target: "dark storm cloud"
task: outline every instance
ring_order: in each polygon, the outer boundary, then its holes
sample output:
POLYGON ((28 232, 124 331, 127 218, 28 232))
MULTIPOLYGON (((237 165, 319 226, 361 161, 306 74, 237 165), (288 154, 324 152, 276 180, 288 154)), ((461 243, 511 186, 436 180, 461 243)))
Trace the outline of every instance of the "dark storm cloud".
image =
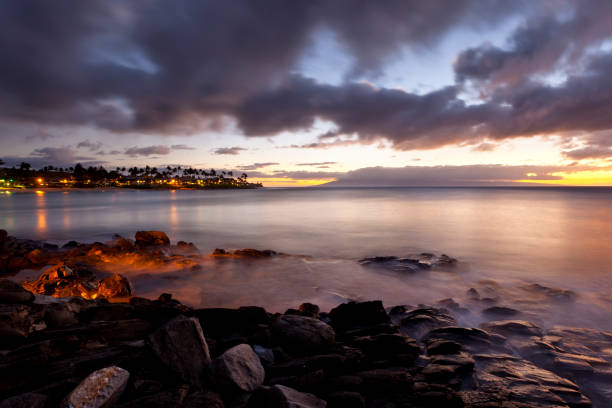
MULTIPOLYGON (((280 132, 311 128, 317 117, 333 122, 337 129, 320 140, 299 147, 322 148, 387 139, 396 150, 423 149, 461 143, 477 144, 488 138, 493 140, 544 133, 612 130, 612 60, 601 47, 612 31, 610 1, 548 2, 454 0, 408 1, 285 1, 279 0, 222 2, 191 0, 169 3, 159 0, 126 2, 117 0, 78 1, 7 0, 0 3, 0 118, 13 121, 94 126, 121 132, 188 134, 206 127, 219 128, 225 118, 233 118, 246 136, 269 136, 280 132), (454 65, 459 83, 424 94, 375 87, 353 80, 374 76, 390 56, 407 46, 417 50, 434 46, 450 31, 468 27, 489 28, 518 13, 524 21, 509 39, 506 47, 484 45, 462 51, 454 65), (335 87, 295 74, 296 66, 320 29, 332 31, 355 62, 346 80, 335 87), (483 83, 480 103, 467 104, 460 98, 467 82, 483 83), (562 72, 557 86, 546 85, 540 77, 562 72)), ((127 155, 168 155, 173 147, 153 146, 126 149, 127 155)), ((220 150, 216 154, 233 154, 236 150, 220 150)))
POLYGON ((236 146, 234 147, 218 148, 213 150, 213 153, 219 155, 236 155, 240 154, 241 151, 245 151, 249 149, 238 147, 236 146))
POLYGON ((187 133, 198 129, 204 119, 214 120, 220 115, 233 115, 236 108, 249 95, 274 86, 291 72, 319 29, 323 28, 333 31, 355 59, 354 72, 374 72, 389 55, 406 45, 430 46, 449 30, 462 25, 490 26, 521 6, 522 2, 459 0, 451 2, 433 0, 428 2, 396 0, 376 4, 366 1, 282 1, 278 0, 222 2, 187 0, 170 4, 160 0, 125 2, 117 0, 62 0, 51 2, 39 0, 8 0, 0 3, 0 112, 7 118, 41 123, 94 125, 116 131, 181 132, 187 133))

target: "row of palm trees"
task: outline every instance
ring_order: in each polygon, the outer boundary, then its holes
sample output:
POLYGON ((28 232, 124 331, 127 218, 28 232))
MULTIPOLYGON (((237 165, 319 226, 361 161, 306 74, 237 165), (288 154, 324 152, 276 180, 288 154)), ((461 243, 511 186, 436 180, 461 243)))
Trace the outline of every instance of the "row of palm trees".
MULTIPOLYGON (((218 171, 214 169, 207 170, 181 166, 160 168, 152 167, 148 165, 144 167, 117 167, 113 170, 109 171, 102 167, 90 166, 86 168, 79 163, 72 167, 57 167, 49 165, 37 170, 33 169, 30 163, 22 162, 18 167, 0 169, 0 175, 26 183, 40 178, 49 180, 61 178, 68 179, 81 183, 99 184, 118 183, 134 181, 145 184, 150 184, 168 182, 178 183, 189 182, 198 182, 205 185, 220 184, 229 186, 236 185, 246 185, 248 175, 244 173, 234 179, 234 172, 224 170, 218 171)), ((0 158, 0 167, 5 163, 0 158)))

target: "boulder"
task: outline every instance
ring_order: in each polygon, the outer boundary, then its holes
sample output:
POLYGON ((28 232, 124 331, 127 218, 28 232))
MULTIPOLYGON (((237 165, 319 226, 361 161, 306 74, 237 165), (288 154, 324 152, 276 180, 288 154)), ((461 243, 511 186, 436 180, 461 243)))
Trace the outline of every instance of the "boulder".
POLYGON ((129 297, 134 295, 134 290, 131 284, 128 279, 123 276, 119 274, 114 275, 101 280, 98 285, 98 297, 105 298, 116 298, 129 297))
POLYGON ((487 316, 496 317, 510 317, 515 316, 520 313, 518 310, 512 308, 500 306, 494 306, 487 308, 482 311, 483 315, 487 316))
POLYGON ((250 392, 262 385, 265 377, 265 372, 258 356, 248 344, 240 344, 226 351, 213 362, 212 369, 214 380, 218 386, 228 391, 239 391, 250 392))
POLYGON ((291 315, 283 315, 272 321, 270 327, 275 338, 286 349, 297 353, 308 352, 327 348, 335 342, 335 333, 331 326, 317 319, 303 316, 291 315))
POLYGON ((262 387, 255 391, 249 400, 248 405, 249 408, 325 408, 328 404, 314 395, 300 392, 288 387, 281 385, 275 385, 271 387, 262 387))
POLYGON ((357 392, 336 392, 329 394, 327 400, 329 408, 365 408, 366 406, 365 400, 361 394, 357 392))
POLYGON ((331 324, 337 331, 345 331, 351 329, 380 324, 389 322, 389 317, 386 312, 381 301, 368 301, 359 303, 355 302, 343 303, 330 311, 329 316, 331 320, 331 324))
POLYGON ((168 237, 165 232, 159 231, 138 231, 135 236, 136 245, 141 247, 156 246, 170 246, 170 241, 168 237))
POLYGON ((211 361, 208 346, 205 339, 199 322, 196 318, 179 315, 161 327, 149 336, 149 342, 154 352, 161 361, 172 370, 179 374, 181 378, 192 385, 199 387, 205 381, 206 373, 211 361))
POLYGON ((34 294, 24 289, 18 284, 12 281, 5 279, 0 280, 0 303, 31 303, 34 299, 34 294))
POLYGON ((63 404, 63 407, 68 408, 78 407, 81 408, 104 408, 112 406, 119 398, 123 392, 127 384, 129 377, 129 372, 121 368, 115 366, 111 366, 96 371, 92 373, 87 377, 68 395, 63 404))
POLYGON ((0 408, 44 408, 47 400, 47 398, 45 395, 34 393, 26 393, 6 399, 0 403, 0 408))
POLYGON ((420 353, 420 348, 414 339, 402 334, 378 334, 380 335, 359 337, 351 341, 351 345, 363 351, 367 357, 376 359, 383 358, 391 358, 396 361, 400 355, 412 360, 416 359, 420 353))

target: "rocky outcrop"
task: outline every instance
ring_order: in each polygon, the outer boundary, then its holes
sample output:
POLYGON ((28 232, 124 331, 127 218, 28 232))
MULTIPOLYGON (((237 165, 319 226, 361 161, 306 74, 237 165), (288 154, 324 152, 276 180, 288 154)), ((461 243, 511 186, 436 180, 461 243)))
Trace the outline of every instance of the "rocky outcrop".
POLYGON ((360 259, 359 264, 365 267, 386 269, 387 270, 400 273, 414 273, 434 269, 447 269, 457 265, 457 260, 445 254, 437 255, 430 253, 423 253, 413 256, 402 258, 394 256, 382 256, 360 259))
POLYGON ((158 358, 181 377, 185 381, 194 386, 198 387, 205 383, 206 379, 206 373, 211 361, 208 347, 198 320, 194 318, 190 318, 182 316, 178 316, 160 328, 149 337, 149 341, 152 349, 158 358))
POLYGON ((235 391, 249 392, 253 391, 263 384, 265 376, 265 372, 258 356, 248 344, 240 344, 226 351, 213 362, 212 370, 214 381, 223 389, 230 392, 235 391))
POLYGON ((335 341, 335 332, 329 325, 318 319, 303 316, 291 315, 283 315, 272 321, 270 327, 273 333, 278 340, 280 345, 288 350, 299 353, 328 349, 335 341))
POLYGON ((257 390, 250 399, 248 406, 250 408, 324 408, 327 406, 326 402, 311 394, 302 393, 288 387, 280 385, 276 385, 271 387, 265 387, 257 390))
POLYGON ((170 246, 170 241, 168 237, 164 232, 158 231, 138 231, 135 235, 135 244, 140 247, 157 246, 170 246))
POLYGON ((19 303, 30 303, 34 300, 34 296, 31 292, 24 289, 17 283, 3 278, 0 282, 0 303, 12 303, 10 304, 19 303))

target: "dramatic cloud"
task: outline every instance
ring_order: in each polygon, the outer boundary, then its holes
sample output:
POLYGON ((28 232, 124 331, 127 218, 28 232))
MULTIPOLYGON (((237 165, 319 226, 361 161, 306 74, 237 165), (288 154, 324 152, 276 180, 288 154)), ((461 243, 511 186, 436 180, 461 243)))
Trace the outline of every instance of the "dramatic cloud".
POLYGON ((158 155, 169 155, 172 151, 171 147, 160 145, 154 145, 156 146, 140 147, 132 147, 125 150, 125 154, 131 157, 143 156, 158 155))
MULTIPOLYGON (((312 128, 317 119, 332 122, 335 128, 314 142, 290 145, 301 148, 324 148, 385 140, 396 150, 429 149, 455 144, 472 144, 486 149, 486 138, 493 142, 514 137, 612 130, 612 55, 610 51, 612 3, 605 1, 557 1, 553 2, 452 0, 370 2, 365 0, 312 1, 242 0, 223 2, 186 0, 170 4, 161 0, 126 2, 118 0, 61 1, 7 0, 0 3, 0 121, 97 127, 124 133, 193 134, 205 128, 217 130, 230 122, 247 136, 267 136, 312 128), (495 27, 506 21, 521 22, 503 47, 484 43, 460 52, 454 65, 457 81, 424 94, 371 85, 390 58, 407 48, 417 52, 436 48, 449 33, 495 27), (332 86, 308 77, 296 67, 323 32, 331 32, 346 52, 350 66, 344 79, 332 86)), ((592 143, 564 153, 569 158, 608 157, 610 145, 592 143)), ((168 155, 172 150, 190 149, 185 145, 157 146, 126 148, 128 156, 168 155)), ((216 148, 214 154, 239 154, 241 147, 216 148)))
POLYGON ((533 9, 528 2, 457 0, 450 3, 444 0, 418 1, 393 0, 378 4, 365 1, 287 1, 266 0, 258 2, 239 0, 228 3, 188 0, 170 5, 166 1, 126 2, 115 0, 62 0, 52 3, 34 0, 8 0, 0 3, 0 47, 3 63, 0 69, 0 111, 5 118, 42 123, 93 125, 116 131, 180 132, 187 133, 197 130, 205 119, 214 120, 221 115, 231 115, 246 97, 274 85, 289 75, 321 29, 334 32, 354 59, 353 73, 375 73, 386 58, 406 46, 430 47, 446 33, 459 26, 491 26, 516 11, 533 9))
POLYGON ((221 155, 236 155, 240 154, 241 151, 245 151, 249 149, 238 147, 227 147, 225 148, 218 148, 214 150, 213 151, 214 154, 221 155))
POLYGON ((45 147, 33 150, 29 156, 21 157, 15 157, 11 156, 2 158, 8 166, 18 165, 22 162, 30 163, 35 168, 41 168, 48 165, 52 165, 58 167, 66 167, 73 166, 79 162, 86 166, 94 166, 104 164, 105 162, 89 156, 83 156, 73 149, 69 147, 45 147))
POLYGON ((246 171, 251 170, 255 170, 266 167, 275 165, 279 165, 279 163, 273 162, 267 162, 263 163, 254 163, 250 165, 238 166, 239 169, 242 170, 246 171))

